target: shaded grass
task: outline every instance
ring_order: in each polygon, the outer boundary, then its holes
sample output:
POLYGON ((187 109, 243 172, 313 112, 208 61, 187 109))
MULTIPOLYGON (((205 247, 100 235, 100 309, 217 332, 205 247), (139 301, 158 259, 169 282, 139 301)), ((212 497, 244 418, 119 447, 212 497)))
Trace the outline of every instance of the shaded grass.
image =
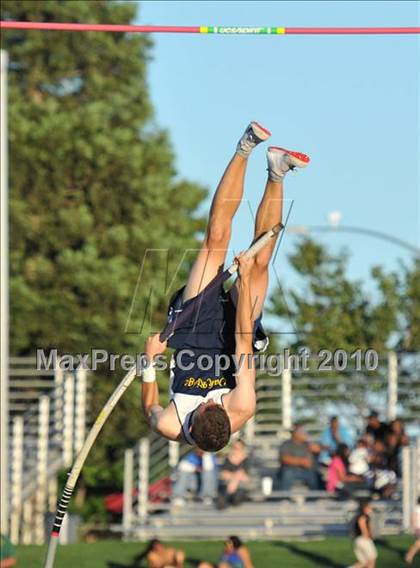
MULTIPOLYGON (((248 542, 256 568, 343 568, 355 562, 350 539, 331 537, 323 540, 309 541, 294 541, 248 542)), ((58 547, 55 568, 139 568, 147 564, 138 560, 145 548, 143 543, 126 543, 119 541, 101 541, 93 544, 81 543, 58 547)), ((406 565, 403 560, 403 554, 414 540, 409 536, 398 536, 381 539, 377 542, 379 554, 377 568, 402 568, 406 565)), ((170 543, 175 547, 184 549, 187 555, 186 568, 196 567, 200 560, 218 561, 223 544, 219 542, 195 541, 170 543)), ((42 568, 46 551, 46 546, 17 546, 18 568, 42 568)), ((420 568, 420 556, 412 566, 420 568)))

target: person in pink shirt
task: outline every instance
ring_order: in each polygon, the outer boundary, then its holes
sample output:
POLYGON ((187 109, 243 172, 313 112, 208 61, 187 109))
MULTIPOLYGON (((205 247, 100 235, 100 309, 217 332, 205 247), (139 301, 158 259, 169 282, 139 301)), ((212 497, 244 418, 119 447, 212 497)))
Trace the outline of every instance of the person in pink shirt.
POLYGON ((353 482, 357 483, 362 481, 359 475, 348 474, 348 465, 349 447, 345 444, 339 444, 332 458, 328 468, 327 481, 327 492, 333 493, 337 490, 343 488, 346 483, 353 482))

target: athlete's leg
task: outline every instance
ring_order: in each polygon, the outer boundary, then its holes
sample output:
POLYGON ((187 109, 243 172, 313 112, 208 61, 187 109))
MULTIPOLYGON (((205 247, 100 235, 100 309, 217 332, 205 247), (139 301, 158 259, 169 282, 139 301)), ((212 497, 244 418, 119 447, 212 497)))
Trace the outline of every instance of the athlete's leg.
POLYGON ((216 275, 220 267, 224 263, 231 235, 231 223, 242 198, 247 159, 236 153, 226 169, 217 189, 211 206, 207 230, 204 241, 193 266, 184 293, 184 301, 194 297, 201 292, 216 275))
POLYGON ((231 234, 231 224, 242 198, 244 186, 244 180, 248 157, 254 147, 260 142, 268 138, 270 133, 256 123, 251 123, 240 140, 235 154, 229 163, 218 186, 212 202, 207 230, 203 244, 192 269, 184 293, 184 301, 193 297, 200 293, 215 276, 225 260, 231 234))
MULTIPOLYGON (((263 197, 260 203, 257 213, 255 227, 254 240, 278 223, 282 221, 283 209, 283 182, 285 174, 291 169, 306 166, 309 161, 308 157, 300 153, 287 151, 272 146, 267 152, 268 168, 268 176, 263 197)), ((271 241, 255 256, 251 280, 252 284, 251 291, 255 317, 259 316, 262 311, 268 287, 268 269, 271 258, 276 245, 277 238, 269 240, 271 241)))
MULTIPOLYGON (((268 179, 266 183, 264 194, 261 202, 258 208, 255 225, 254 239, 257 238, 276 224, 282 221, 283 207, 283 181, 278 182, 268 179)), ((277 241, 277 237, 271 240, 255 257, 252 271, 251 284, 251 290, 254 313, 255 317, 258 317, 262 311, 268 285, 268 267, 277 241)))

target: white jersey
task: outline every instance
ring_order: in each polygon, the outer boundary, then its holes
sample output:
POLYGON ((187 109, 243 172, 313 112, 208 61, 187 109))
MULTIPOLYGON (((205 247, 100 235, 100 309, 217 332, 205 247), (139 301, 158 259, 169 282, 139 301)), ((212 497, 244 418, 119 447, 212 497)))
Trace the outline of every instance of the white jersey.
POLYGON ((217 404, 223 405, 223 396, 232 390, 229 388, 222 388, 210 391, 204 396, 174 392, 173 393, 172 386, 173 373, 171 369, 170 378, 170 390, 171 400, 174 404, 178 418, 182 428, 182 433, 186 442, 191 445, 196 445, 190 433, 190 429, 193 412, 201 404, 212 400, 217 404))

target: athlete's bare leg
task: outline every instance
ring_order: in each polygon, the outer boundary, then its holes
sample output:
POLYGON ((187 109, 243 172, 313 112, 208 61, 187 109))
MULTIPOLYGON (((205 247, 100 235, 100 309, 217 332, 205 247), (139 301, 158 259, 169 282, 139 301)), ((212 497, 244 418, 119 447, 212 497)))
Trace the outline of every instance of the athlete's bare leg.
MULTIPOLYGON (((283 210, 283 187, 284 177, 290 169, 306 166, 310 159, 305 155, 297 152, 289 151, 275 147, 270 147, 267 152, 268 166, 268 179, 266 183, 265 190, 257 212, 255 226, 254 239, 260 236, 282 220, 283 210)), ((261 314, 266 296, 268 285, 268 268, 277 240, 277 236, 255 256, 252 272, 251 285, 251 292, 253 307, 253 315, 255 319, 261 314)))
MULTIPOLYGON (((254 240, 260 236, 282 220, 283 210, 283 182, 276 182, 268 179, 265 188, 263 197, 258 208, 255 225, 254 240)), ((255 257, 252 271, 251 282, 251 292, 253 307, 255 318, 259 316, 262 311, 268 287, 269 265, 277 241, 277 237, 272 239, 255 257)))
POLYGON ((194 297, 199 294, 216 275, 219 269, 225 260, 230 239, 232 220, 242 199, 247 159, 236 153, 226 169, 215 193, 211 207, 206 235, 203 244, 192 269, 184 293, 184 301, 194 297))
POLYGON ((244 187, 244 181, 247 163, 247 157, 254 146, 268 137, 271 134, 256 123, 251 123, 238 145, 237 151, 229 163, 216 190, 211 206, 207 231, 203 244, 192 269, 184 293, 184 301, 198 295, 217 274, 224 263, 230 241, 232 221, 242 199, 244 187), (245 144, 242 151, 240 145, 242 140, 245 144))

